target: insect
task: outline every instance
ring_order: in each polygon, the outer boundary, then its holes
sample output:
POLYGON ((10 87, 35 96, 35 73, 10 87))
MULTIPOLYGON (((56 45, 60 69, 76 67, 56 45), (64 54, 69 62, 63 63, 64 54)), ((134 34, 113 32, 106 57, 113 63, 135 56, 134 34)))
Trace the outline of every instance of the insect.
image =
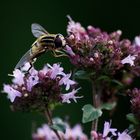
POLYGON ((41 55, 42 54, 48 51, 48 50, 52 50, 54 54, 55 57, 59 57, 64 55, 64 54, 60 49, 64 48, 66 44, 66 41, 63 35, 59 34, 51 34, 46 31, 42 26, 36 23, 34 23, 31 25, 31 29, 32 33, 37 39, 32 45, 30 49, 23 55, 15 67, 15 69, 21 68, 26 62, 28 62, 32 65, 35 59, 41 55), (58 53, 57 52, 62 54, 55 54, 58 53))

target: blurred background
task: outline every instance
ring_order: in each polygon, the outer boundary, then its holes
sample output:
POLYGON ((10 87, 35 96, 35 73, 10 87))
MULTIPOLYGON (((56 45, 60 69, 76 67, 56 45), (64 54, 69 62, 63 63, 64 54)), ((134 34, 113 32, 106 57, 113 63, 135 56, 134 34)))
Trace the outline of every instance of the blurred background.
MULTIPOLYGON (((40 24, 51 33, 60 33, 66 36, 66 29, 68 20, 65 15, 69 14, 73 19, 73 20, 78 21, 85 27, 89 25, 92 25, 96 27, 99 27, 103 30, 110 32, 120 29, 123 31, 122 38, 128 38, 132 41, 135 36, 140 34, 140 4, 139 0, 123 0, 119 0, 115 1, 111 0, 72 0, 67 1, 65 0, 58 1, 50 0, 33 0, 25 1, 14 0, 10 1, 1 1, 0 6, 0 18, 1 16, 0 26, 1 27, 0 34, 0 90, 2 90, 3 83, 10 83, 10 77, 7 76, 7 74, 11 73, 22 55, 28 50, 35 39, 31 33, 31 29, 30 28, 31 24, 35 22, 40 24)), ((10 111, 9 102, 6 97, 7 94, 1 93, 0 98, 0 140, 6 140, 10 139, 17 140, 31 140, 32 123, 36 122, 37 126, 46 121, 41 115, 37 114, 14 112, 10 111)), ((90 84, 80 81, 82 87, 81 94, 84 94, 85 99, 81 99, 76 105, 75 103, 61 107, 58 107, 54 113, 54 116, 59 116, 65 119, 70 115, 70 121, 73 126, 76 122, 80 123, 81 121, 82 112, 81 109, 83 105, 91 102, 91 98, 90 94, 91 88, 90 84)), ((125 114, 129 112, 129 104, 126 98, 125 98, 120 101, 118 106, 114 115, 113 126, 118 128, 123 131, 128 125, 125 119, 125 114), (118 109, 122 110, 119 113, 118 109)), ((42 67, 44 63, 49 62, 47 63, 61 62, 65 68, 68 73, 71 66, 70 66, 67 59, 62 58, 56 59, 52 57, 50 53, 47 53, 38 60, 36 65, 39 67, 42 67)), ((84 130, 88 133, 91 124, 89 123, 84 125, 84 130)), ((105 113, 104 118, 106 120, 108 113, 105 113)), ((103 125, 103 118, 99 125, 103 125)))

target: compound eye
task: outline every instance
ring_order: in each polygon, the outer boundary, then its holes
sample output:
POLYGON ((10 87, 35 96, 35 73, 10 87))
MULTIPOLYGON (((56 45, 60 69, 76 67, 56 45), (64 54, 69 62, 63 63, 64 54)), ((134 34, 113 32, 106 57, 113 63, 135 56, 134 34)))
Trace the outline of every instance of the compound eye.
POLYGON ((57 48, 62 47, 62 39, 58 36, 60 35, 57 35, 55 40, 54 41, 56 49, 57 48))

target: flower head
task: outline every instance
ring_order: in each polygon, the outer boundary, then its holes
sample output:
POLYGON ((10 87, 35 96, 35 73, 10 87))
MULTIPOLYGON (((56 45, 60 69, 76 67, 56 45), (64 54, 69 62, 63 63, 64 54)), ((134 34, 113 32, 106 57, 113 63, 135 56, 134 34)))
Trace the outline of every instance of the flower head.
POLYGON ((33 67, 27 72, 25 73, 17 68, 13 73, 14 73, 13 85, 4 85, 4 92, 6 92, 12 103, 13 109, 18 110, 28 111, 33 110, 37 110, 35 109, 42 111, 46 108, 45 107, 58 102, 62 103, 66 101, 70 103, 70 99, 73 99, 76 103, 76 99, 80 97, 75 96, 78 90, 71 86, 75 84, 76 82, 70 79, 71 75, 72 74, 65 74, 62 67, 60 67, 60 64, 53 64, 53 66, 47 64, 43 69, 38 71, 33 67), (71 93, 64 93, 68 90, 73 90, 69 92, 71 93), (18 96, 17 100, 14 99, 18 96), (63 88, 63 93, 62 91, 63 88))
POLYGON ((104 125, 103 134, 101 133, 99 133, 95 131, 91 131, 91 137, 92 139, 101 140, 115 140, 113 139, 117 140, 115 139, 120 140, 132 140, 132 138, 127 132, 129 131, 126 130, 121 133, 119 131, 118 133, 116 128, 110 128, 110 124, 111 125, 109 122, 105 122, 104 125))
POLYGON ((110 77, 115 76, 113 77, 117 77, 118 74, 122 75, 120 79, 120 82, 123 76, 123 71, 124 72, 133 74, 134 76, 139 75, 140 75, 140 59, 139 55, 140 51, 140 47, 139 46, 139 51, 137 51, 138 49, 140 37, 136 37, 134 43, 133 43, 128 39, 123 39, 121 40, 122 31, 120 30, 110 33, 105 32, 98 28, 96 28, 90 25, 86 28, 82 27, 82 25, 78 22, 73 21, 71 17, 68 16, 69 20, 67 28, 68 36, 66 42, 67 40, 67 46, 65 47, 65 51, 66 51, 71 63, 77 68, 82 69, 83 69, 88 72, 95 73, 95 75, 99 74, 100 72, 100 75, 106 75, 110 77), (129 64, 125 66, 124 65, 124 64, 129 64), (133 47, 136 46, 138 47, 133 47))
POLYGON ((136 88, 133 89, 128 91, 128 93, 131 98, 130 103, 131 101, 131 107, 132 111, 139 121, 140 119, 140 89, 136 88))
MULTIPOLYGON (((66 132, 65 133, 58 131, 58 132, 60 136, 63 140, 88 140, 87 136, 83 133, 83 131, 81 127, 82 126, 78 124, 76 125, 72 128, 70 127, 68 123, 65 123, 66 128, 66 132)), ((40 140, 38 139, 47 140, 58 140, 58 138, 52 129, 46 124, 45 123, 42 127, 37 129, 37 133, 35 133, 32 135, 33 139, 34 140, 40 140)))

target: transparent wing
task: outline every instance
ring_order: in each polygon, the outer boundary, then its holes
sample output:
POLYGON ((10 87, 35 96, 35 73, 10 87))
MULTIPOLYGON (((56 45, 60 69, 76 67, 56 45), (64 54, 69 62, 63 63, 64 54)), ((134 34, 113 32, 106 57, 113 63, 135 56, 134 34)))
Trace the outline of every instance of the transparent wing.
POLYGON ((40 25, 36 23, 33 23, 31 26, 31 31, 33 35, 37 38, 45 34, 48 34, 48 32, 40 25))
POLYGON ((15 67, 15 69, 17 69, 23 66, 26 62, 30 62, 32 58, 31 51, 31 49, 29 50, 24 54, 15 67))

